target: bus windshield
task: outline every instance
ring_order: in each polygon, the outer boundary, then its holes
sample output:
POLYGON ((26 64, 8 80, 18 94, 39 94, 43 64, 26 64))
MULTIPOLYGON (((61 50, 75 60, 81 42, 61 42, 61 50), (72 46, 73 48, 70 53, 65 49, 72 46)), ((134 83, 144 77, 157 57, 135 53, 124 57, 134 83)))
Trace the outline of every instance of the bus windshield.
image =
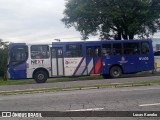
POLYGON ((13 65, 18 65, 24 62, 26 62, 26 61, 28 58, 28 47, 26 46, 16 46, 12 48, 11 47, 10 58, 9 60, 11 61, 9 63, 13 65))

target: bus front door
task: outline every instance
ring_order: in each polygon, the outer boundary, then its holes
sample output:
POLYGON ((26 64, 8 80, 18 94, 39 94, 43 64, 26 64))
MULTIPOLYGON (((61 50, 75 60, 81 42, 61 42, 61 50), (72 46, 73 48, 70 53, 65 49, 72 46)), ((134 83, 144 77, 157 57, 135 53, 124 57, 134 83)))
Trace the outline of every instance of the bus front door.
POLYGON ((102 66, 101 51, 101 47, 99 46, 87 46, 86 49, 86 59, 87 71, 88 75, 91 74, 101 74, 102 72, 102 66))
POLYGON ((60 76, 64 76, 64 66, 63 62, 64 64, 63 55, 63 48, 61 47, 53 47, 51 50, 52 56, 51 54, 52 58, 51 63, 52 71, 52 75, 53 77, 60 76))

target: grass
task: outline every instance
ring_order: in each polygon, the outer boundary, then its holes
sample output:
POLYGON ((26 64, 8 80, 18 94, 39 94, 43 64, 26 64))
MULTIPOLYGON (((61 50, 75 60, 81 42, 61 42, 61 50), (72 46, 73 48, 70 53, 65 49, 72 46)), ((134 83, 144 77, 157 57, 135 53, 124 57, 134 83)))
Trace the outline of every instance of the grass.
POLYGON ((25 80, 8 80, 6 81, 0 80, 0 86, 5 85, 15 85, 26 84, 30 84, 35 83, 33 80, 29 79, 25 80))
MULTIPOLYGON (((61 82, 74 81, 87 80, 91 80, 102 79, 104 78, 100 75, 96 75, 98 76, 87 76, 73 77, 69 77, 53 78, 49 78, 47 81, 47 83, 61 82)), ((30 84, 38 84, 32 79, 25 79, 15 80, 11 80, 3 81, 1 77, 0 79, 0 86, 5 85, 15 85, 30 84)), ((151 71, 144 71, 146 72, 142 72, 135 74, 129 74, 123 75, 123 78, 140 77, 145 76, 153 76, 153 73, 152 75, 151 71)), ((155 75, 160 75, 160 72, 157 72, 155 75)))
MULTIPOLYGON (((54 78, 49 78, 47 81, 47 83, 60 82, 74 81, 85 80, 90 80, 101 79, 104 77, 100 76, 83 76, 81 77, 68 77, 54 78)), ((5 85, 15 85, 30 84, 36 84, 34 80, 32 79, 25 79, 15 80, 11 80, 3 81, 1 77, 0 80, 0 86, 5 85)))

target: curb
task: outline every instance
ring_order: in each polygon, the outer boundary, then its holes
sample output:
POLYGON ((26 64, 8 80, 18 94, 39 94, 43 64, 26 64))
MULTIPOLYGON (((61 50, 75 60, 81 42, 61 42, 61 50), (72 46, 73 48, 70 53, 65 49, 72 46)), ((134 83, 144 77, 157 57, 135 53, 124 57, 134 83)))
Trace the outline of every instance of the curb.
POLYGON ((4 91, 0 91, 0 95, 6 95, 21 94, 27 94, 36 93, 51 92, 66 91, 81 90, 96 89, 111 88, 127 87, 131 87, 142 86, 148 86, 157 84, 160 85, 160 83, 144 83, 146 84, 138 83, 122 83, 124 84, 120 83, 115 83, 117 84, 107 84, 97 85, 99 84, 95 85, 81 86, 72 87, 62 88, 48 88, 32 89, 20 90, 4 91))

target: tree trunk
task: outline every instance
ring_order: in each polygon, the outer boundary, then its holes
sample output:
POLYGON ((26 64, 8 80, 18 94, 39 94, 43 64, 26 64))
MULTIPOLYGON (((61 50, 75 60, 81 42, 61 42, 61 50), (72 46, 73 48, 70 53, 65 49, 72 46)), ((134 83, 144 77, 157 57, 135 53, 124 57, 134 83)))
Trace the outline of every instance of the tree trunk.
POLYGON ((121 32, 122 31, 118 30, 116 36, 115 34, 115 38, 113 39, 117 40, 121 40, 121 32))
POLYGON ((134 35, 129 35, 129 39, 133 39, 134 37, 134 35))

